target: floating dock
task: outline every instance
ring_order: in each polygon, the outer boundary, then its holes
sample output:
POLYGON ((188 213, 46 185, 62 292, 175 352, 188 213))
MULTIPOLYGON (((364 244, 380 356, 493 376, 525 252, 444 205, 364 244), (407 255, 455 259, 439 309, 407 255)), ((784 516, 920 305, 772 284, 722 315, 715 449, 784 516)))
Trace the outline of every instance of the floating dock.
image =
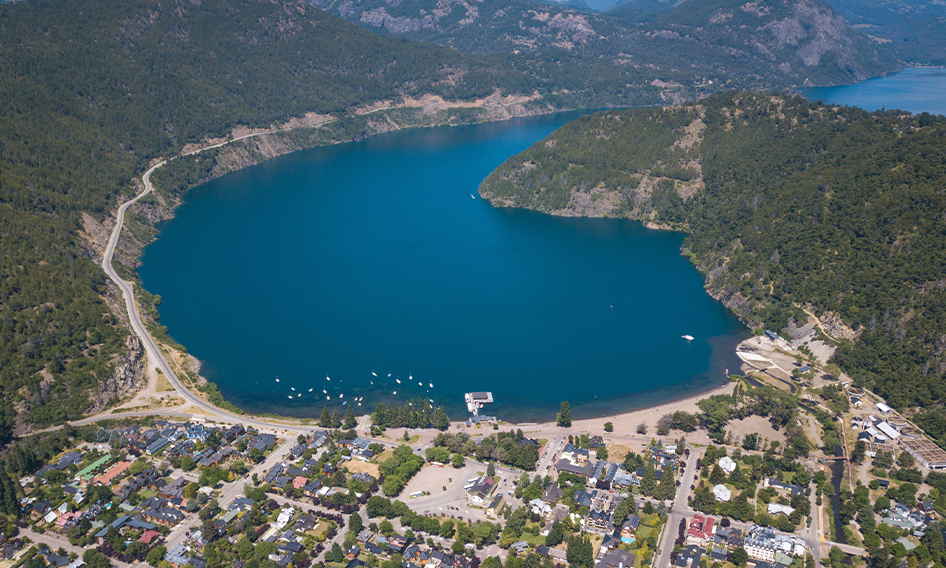
POLYGON ((466 393, 464 396, 468 411, 472 413, 474 416, 478 415, 478 411, 486 404, 490 404, 494 402, 492 392, 472 392, 470 393, 466 393))

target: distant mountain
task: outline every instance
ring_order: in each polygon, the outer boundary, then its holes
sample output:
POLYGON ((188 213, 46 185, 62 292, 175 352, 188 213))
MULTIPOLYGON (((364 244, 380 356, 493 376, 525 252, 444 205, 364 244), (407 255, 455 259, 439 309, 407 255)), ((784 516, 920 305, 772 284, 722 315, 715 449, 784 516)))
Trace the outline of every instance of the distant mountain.
POLYGON ((807 310, 820 318, 836 363, 855 380, 885 397, 892 406, 916 414, 915 419, 946 447, 946 250, 946 168, 946 118, 811 104, 803 99, 765 94, 723 93, 693 103, 670 108, 601 112, 575 120, 498 167, 481 185, 480 194, 497 206, 523 207, 554 214, 625 217, 688 232, 682 251, 706 277, 706 289, 751 326, 792 332, 808 320, 807 310))
POLYGON ((556 85, 566 89, 605 88, 618 91, 626 85, 652 84, 664 91, 665 100, 678 100, 728 88, 773 88, 850 83, 898 69, 900 64, 888 49, 856 30, 823 0, 693 0, 677 5, 659 0, 638 0, 601 14, 529 0, 420 0, 409 2, 382 0, 310 0, 318 6, 369 29, 449 46, 470 54, 512 56, 519 67, 540 78, 551 71, 556 85), (560 72, 565 65, 571 67, 569 74, 560 72))
POLYGON ((900 59, 907 62, 922 65, 946 65, 946 2, 922 0, 828 0, 829 3, 857 29, 878 39, 889 41, 889 46, 900 59))

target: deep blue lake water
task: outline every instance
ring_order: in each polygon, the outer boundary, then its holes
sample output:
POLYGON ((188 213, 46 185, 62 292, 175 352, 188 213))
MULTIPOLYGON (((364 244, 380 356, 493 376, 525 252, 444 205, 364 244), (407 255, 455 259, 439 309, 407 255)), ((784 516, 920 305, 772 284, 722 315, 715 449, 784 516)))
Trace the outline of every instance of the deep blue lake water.
POLYGON ((946 115, 946 68, 910 68, 887 77, 871 79, 854 85, 835 87, 819 87, 802 89, 804 96, 811 101, 821 100, 825 102, 859 107, 871 111, 883 108, 905 110, 915 114, 923 112, 946 115))
POLYGON ((575 417, 609 414, 693 394, 724 382, 724 369, 739 367, 733 349, 746 330, 724 307, 704 293, 702 276, 679 254, 682 234, 648 229, 626 220, 559 218, 523 210, 495 209, 477 196, 477 186, 492 169, 577 115, 569 114, 465 127, 407 130, 357 142, 291 154, 221 178, 192 190, 153 244, 146 248, 140 273, 146 289, 162 296, 161 318, 171 335, 204 363, 203 371, 233 403, 254 411, 317 416, 323 407, 364 397, 360 411, 370 412, 376 404, 423 396, 445 405, 453 418, 466 416, 462 393, 489 389, 498 401, 484 412, 521 422, 552 417, 561 400, 570 400, 575 417))

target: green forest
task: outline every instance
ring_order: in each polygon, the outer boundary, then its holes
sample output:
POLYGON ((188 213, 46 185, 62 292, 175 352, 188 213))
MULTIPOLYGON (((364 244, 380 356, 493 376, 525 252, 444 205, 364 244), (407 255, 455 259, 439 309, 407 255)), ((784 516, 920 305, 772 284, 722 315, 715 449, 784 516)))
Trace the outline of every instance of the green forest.
POLYGON ((804 323, 803 305, 819 316, 830 310, 860 334, 852 341, 839 339, 834 361, 858 383, 869 387, 899 410, 922 409, 914 418, 935 437, 946 444, 946 282, 946 118, 891 110, 870 113, 856 108, 830 107, 780 95, 725 93, 682 107, 603 112, 577 119, 503 164, 482 183, 481 193, 495 204, 549 211, 574 209, 580 193, 601 192, 617 196, 620 204, 609 214, 652 222, 688 232, 682 251, 707 278, 707 289, 753 328, 784 329, 791 319, 804 323))
POLYGON ((134 192, 133 181, 154 157, 175 155, 186 143, 227 135, 234 126, 265 127, 308 112, 345 113, 359 104, 431 93, 455 100, 482 97, 502 86, 505 92, 533 92, 534 85, 521 74, 445 48, 373 34, 300 1, 212 0, 185 4, 162 0, 104 0, 91 3, 74 0, 34 0, 0 6, 0 128, 0 248, 0 444, 10 438, 15 419, 41 427, 81 416, 90 406, 89 394, 110 376, 129 336, 103 302, 110 287, 81 231, 83 212, 102 222, 110 217, 118 202, 134 192))

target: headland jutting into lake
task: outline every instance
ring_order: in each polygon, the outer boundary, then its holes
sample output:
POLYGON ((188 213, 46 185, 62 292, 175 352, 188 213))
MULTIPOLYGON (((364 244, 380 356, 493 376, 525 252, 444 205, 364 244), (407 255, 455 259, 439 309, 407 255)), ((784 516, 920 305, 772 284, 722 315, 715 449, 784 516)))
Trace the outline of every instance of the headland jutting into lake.
POLYGON ((252 411, 316 417, 323 405, 363 404, 355 409, 368 413, 377 404, 428 398, 462 416, 462 393, 471 390, 493 390, 498 402, 490 411, 522 421, 549 418, 563 399, 571 400, 577 417, 609 414, 688 396, 725 382, 725 369, 739 366, 733 350, 746 330, 727 310, 703 292, 701 275, 678 253, 683 234, 647 229, 632 220, 551 217, 528 211, 495 209, 476 197, 477 185, 493 167, 573 117, 566 114, 473 126, 397 132, 361 142, 299 152, 221 178, 191 191, 176 217, 146 251, 140 273, 147 289, 162 296, 161 314, 173 337, 204 363, 204 373, 233 403, 252 411))
POLYGON ((476 198, 475 185, 498 163, 565 122, 554 116, 507 123, 383 135, 358 143, 297 153, 226 177, 196 189, 145 256, 141 273, 147 289, 163 295, 162 315, 173 336, 204 362, 204 372, 235 404, 254 411, 313 416, 326 404, 363 403, 357 410, 368 413, 379 402, 405 402, 408 397, 430 398, 453 412, 462 412, 462 392, 482 389, 496 392, 498 403, 492 411, 520 421, 549 418, 561 399, 571 400, 577 416, 598 416, 652 405, 714 388, 740 366, 733 351, 746 329, 702 292, 700 275, 678 256, 680 235, 645 230, 635 222, 610 219, 559 219, 523 211, 493 210, 476 198), (627 243, 639 241, 652 256, 638 256, 627 243), (248 277, 243 263, 248 257, 261 262, 248 277), (709 313, 710 327, 703 329, 699 318, 709 313), (694 334, 695 342, 680 341, 681 334, 694 334), (656 289, 639 288, 642 282, 656 283, 656 289))

